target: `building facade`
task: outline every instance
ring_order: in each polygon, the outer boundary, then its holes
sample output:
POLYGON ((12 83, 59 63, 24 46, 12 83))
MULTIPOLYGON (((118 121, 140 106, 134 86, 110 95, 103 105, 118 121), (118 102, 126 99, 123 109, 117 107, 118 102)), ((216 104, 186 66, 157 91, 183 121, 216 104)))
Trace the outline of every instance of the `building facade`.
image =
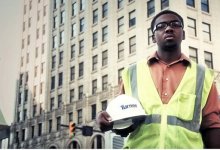
POLYGON ((114 141, 114 134, 108 132, 105 134, 98 132, 94 132, 92 136, 87 137, 83 136, 81 130, 77 129, 75 137, 70 139, 68 133, 68 129, 61 125, 67 125, 72 121, 76 123, 79 128, 85 125, 93 126, 94 129, 99 130, 95 121, 96 115, 100 110, 105 110, 109 101, 113 98, 118 95, 118 85, 121 77, 121 73, 124 68, 136 62, 137 60, 145 58, 157 48, 155 43, 153 43, 151 38, 150 23, 155 14, 162 10, 169 9, 178 12, 184 19, 185 23, 184 27, 186 38, 183 42, 182 48, 183 52, 193 60, 214 69, 216 73, 216 82, 219 89, 220 76, 219 74, 220 68, 218 56, 220 56, 220 39, 217 37, 220 32, 220 27, 219 9, 220 1, 216 0, 188 0, 184 1, 180 0, 175 1, 167 0, 49 0, 24 0, 23 23, 20 70, 16 96, 15 115, 11 128, 10 148, 17 148, 113 148, 117 148, 113 141, 118 142, 118 148, 123 143, 123 139, 117 138, 114 141))

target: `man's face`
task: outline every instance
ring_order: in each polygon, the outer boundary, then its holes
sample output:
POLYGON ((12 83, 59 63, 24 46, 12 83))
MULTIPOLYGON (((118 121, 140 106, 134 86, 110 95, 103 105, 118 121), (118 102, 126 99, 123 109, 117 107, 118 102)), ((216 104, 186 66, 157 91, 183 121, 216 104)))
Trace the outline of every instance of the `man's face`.
POLYGON ((180 47, 181 42, 184 38, 184 31, 182 27, 183 26, 181 22, 178 17, 173 14, 166 14, 159 16, 156 20, 154 25, 154 29, 153 42, 157 43, 160 49, 168 51, 172 51, 175 50, 180 47))

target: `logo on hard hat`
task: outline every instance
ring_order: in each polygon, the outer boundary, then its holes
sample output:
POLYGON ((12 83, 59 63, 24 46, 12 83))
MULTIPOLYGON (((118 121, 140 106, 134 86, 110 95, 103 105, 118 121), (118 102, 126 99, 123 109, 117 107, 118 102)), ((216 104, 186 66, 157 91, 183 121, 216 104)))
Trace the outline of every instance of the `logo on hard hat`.
POLYGON ((122 110, 129 108, 132 108, 137 107, 137 104, 129 104, 127 105, 121 105, 122 110))

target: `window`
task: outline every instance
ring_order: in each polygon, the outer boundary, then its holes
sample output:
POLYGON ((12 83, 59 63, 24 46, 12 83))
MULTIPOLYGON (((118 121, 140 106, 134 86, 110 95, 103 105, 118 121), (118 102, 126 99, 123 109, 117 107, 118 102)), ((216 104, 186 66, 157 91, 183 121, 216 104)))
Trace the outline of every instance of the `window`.
POLYGON ((38 66, 35 66, 34 71, 34 77, 38 76, 37 75, 38 66))
POLYGON ((209 13, 209 0, 201 0, 201 7, 202 11, 209 13))
POLYGON ((155 7, 154 0, 151 0, 147 2, 147 16, 149 17, 154 15, 155 11, 155 7))
POLYGON ((55 68, 56 64, 56 56, 52 56, 52 66, 51 66, 53 70, 55 68))
POLYGON ((62 65, 63 63, 63 51, 59 52, 59 65, 62 65))
POLYGON ((85 10, 85 0, 80 0, 80 11, 85 10))
POLYGON ((77 12, 77 3, 76 2, 72 4, 72 16, 75 16, 77 12))
POLYGON ((82 62, 80 63, 79 64, 79 77, 82 77, 84 74, 84 63, 82 62))
POLYGON ((26 63, 29 63, 29 53, 27 53, 26 56, 26 63))
POLYGON ((21 121, 20 120, 20 114, 21 114, 19 110, 17 113, 17 122, 21 121))
POLYGON ((124 69, 125 68, 120 68, 118 71, 118 84, 122 83, 121 82, 122 76, 122 72, 124 69))
POLYGON ((37 87, 35 84, 33 91, 33 97, 35 98, 36 97, 36 93, 37 87))
POLYGON ((213 69, 213 62, 212 53, 205 51, 204 54, 205 59, 205 63, 208 67, 213 69))
POLYGON ((25 89, 24 94, 24 102, 27 102, 28 100, 28 89, 25 89))
POLYGON ((43 16, 46 16, 46 10, 47 6, 44 6, 43 9, 43 16))
POLYGON ((148 27, 148 45, 152 44, 152 38, 153 34, 150 27, 149 29, 148 27))
POLYGON ((96 119, 96 104, 93 104, 91 107, 92 112, 91 113, 91 118, 92 120, 96 119))
POLYGON ((36 39, 39 39, 39 29, 37 29, 36 32, 36 39))
POLYGON ((98 43, 98 33, 97 30, 94 34, 93 32, 93 47, 96 47, 98 43))
POLYGON ((189 58, 195 62, 198 63, 198 58, 197 49, 192 47, 189 47, 189 58))
POLYGON ((35 58, 39 57, 38 56, 38 47, 36 47, 35 52, 35 58))
POLYGON ((124 42, 122 42, 118 44, 118 59, 120 59, 124 58, 124 42))
POLYGON ((118 9, 122 8, 124 4, 124 0, 117 0, 117 7, 118 9))
POLYGON ((85 24, 85 20, 86 19, 82 18, 80 20, 80 30, 78 31, 83 32, 84 32, 85 24))
POLYGON ((96 10, 93 10, 93 24, 97 23, 98 21, 98 9, 94 9, 96 10))
POLYGON ((38 136, 41 136, 42 134, 42 123, 39 123, 38 126, 38 136))
POLYGON ((98 60, 98 56, 96 54, 94 57, 93 55, 92 62, 92 71, 93 71, 97 70, 98 60))
POLYGON ((43 111, 43 107, 41 102, 40 104, 40 115, 41 115, 43 111))
POLYGON ((24 47, 25 39, 22 39, 22 50, 24 47))
POLYGON ((61 13, 60 17, 61 15, 60 20, 60 24, 63 24, 65 19, 65 11, 61 11, 61 13))
POLYGON ((61 108, 62 104, 62 94, 59 94, 58 97, 58 108, 61 108))
POLYGON ((83 54, 84 50, 84 40, 83 39, 79 41, 79 55, 83 54))
POLYGON ((24 11, 23 9, 25 15, 26 13, 27 5, 24 5, 24 11))
POLYGON ((45 47, 45 43, 42 43, 42 48, 41 53, 44 54, 45 47))
POLYGON ((23 74, 20 74, 20 80, 19 85, 22 86, 23 82, 23 74))
POLYGON ((49 133, 53 132, 52 131, 52 119, 50 119, 49 122, 49 133))
POLYGON ((71 44, 71 59, 75 58, 76 47, 74 43, 72 46, 71 44))
POLYGON ((63 73, 61 71, 58 76, 59 77, 58 80, 58 86, 62 86, 63 82, 63 73))
POLYGON ((70 103, 74 101, 75 93, 74 89, 71 89, 70 92, 70 103))
POLYGON ((132 36, 134 37, 129 38, 129 53, 131 54, 135 52, 136 50, 136 36, 132 36))
POLYGON ((28 26, 30 29, 31 25, 31 21, 32 21, 30 17, 28 20, 28 26))
POLYGON ((44 62, 42 63, 41 64, 41 74, 43 74, 44 70, 44 66, 45 62, 44 62))
POLYGON ((21 141, 25 141, 25 129, 22 129, 22 136, 21 141))
POLYGON ((57 7, 57 0, 53 0, 53 9, 56 9, 57 7))
POLYGON ((60 4, 61 3, 62 6, 65 2, 65 0, 61 0, 60 4))
POLYGON ((188 33, 191 35, 196 37, 197 36, 196 27, 196 20, 192 18, 188 17, 187 16, 188 24, 188 33))
POLYGON ((35 128, 34 126, 31 126, 31 138, 35 137, 34 136, 35 128))
POLYGON ((30 43, 30 35, 28 35, 27 42, 28 46, 30 43))
POLYGON ((186 2, 188 6, 195 7, 195 0, 187 0, 186 2))
POLYGON ((56 118, 57 122, 57 131, 59 131, 61 126, 60 127, 61 123, 61 116, 60 116, 56 118))
POLYGON ((51 77, 51 90, 54 90, 55 86, 55 76, 51 77))
POLYGON ((120 33, 124 32, 124 17, 120 17, 118 20, 118 33, 120 33))
POLYGON ((32 8, 32 0, 30 0, 29 3, 29 10, 33 9, 32 8))
POLYGON ((69 115, 69 122, 72 122, 73 120, 73 112, 70 112, 69 115))
POLYGON ((26 120, 27 118, 27 109, 24 109, 23 114, 23 120, 26 120))
POLYGON ((33 105, 33 117, 35 117, 37 113, 37 105, 33 105))
POLYGON ((53 96, 50 100, 50 110, 53 110, 54 108, 54 98, 53 96))
POLYGON ((60 34, 60 44, 64 44, 64 31, 61 31, 60 34))
POLYGON ((71 37, 76 37, 77 33, 76 24, 75 22, 73 25, 72 23, 72 28, 71 37))
POLYGON ((108 51, 106 50, 102 52, 102 66, 106 66, 108 63, 108 51))
POLYGON ((102 5, 102 18, 103 18, 107 17, 108 13, 108 3, 106 1, 106 3, 102 5))
POLYGON ((202 22, 203 33, 203 37, 204 41, 211 41, 211 31, 210 24, 202 22))
POLYGON ((41 82, 40 85, 40 94, 42 94, 43 90, 43 82, 41 82))
POLYGON ((53 36, 52 47, 53 48, 57 48, 57 36, 53 36))
MULTIPOLYGON (((95 139, 92 141, 92 149, 104 149, 104 139, 101 135, 97 135, 93 138, 95 139)), ((115 149, 114 146, 113 149, 115 149)))
POLYGON ((70 69, 70 81, 76 80, 75 79, 75 66, 72 66, 70 69))
POLYGON ((107 40, 108 36, 108 26, 106 26, 102 28, 102 42, 106 42, 108 39, 107 40))
POLYGON ((169 7, 169 0, 161 0, 161 10, 165 9, 165 8, 169 7))
POLYGON ((135 11, 134 9, 133 11, 129 12, 129 27, 133 27, 132 26, 136 25, 135 11))
POLYGON ((101 102, 102 110, 106 110, 107 108, 107 100, 101 102))
POLYGON ((96 79, 92 81, 92 95, 96 94, 97 88, 97 79, 96 79))
POLYGON ((82 124, 82 115, 83 117, 82 113, 82 109, 80 109, 77 111, 78 119, 78 124, 82 124))
POLYGON ((108 75, 104 75, 103 77, 102 75, 102 89, 103 91, 107 90, 108 86, 107 88, 108 84, 108 75))
POLYGON ((80 87, 79 85, 78 92, 78 99, 81 100, 83 99, 83 85, 81 85, 80 87))

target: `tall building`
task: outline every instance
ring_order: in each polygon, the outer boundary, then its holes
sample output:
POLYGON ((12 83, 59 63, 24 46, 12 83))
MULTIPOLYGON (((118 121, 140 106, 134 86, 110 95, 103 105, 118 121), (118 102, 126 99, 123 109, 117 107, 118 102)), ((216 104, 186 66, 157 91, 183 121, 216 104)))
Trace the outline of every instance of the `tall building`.
POLYGON ((94 132, 92 136, 82 136, 82 131, 76 128, 76 134, 74 138, 70 139, 68 134, 68 129, 61 125, 67 125, 72 121, 76 123, 77 127, 81 127, 85 125, 93 126, 97 131, 98 129, 95 119, 98 112, 106 109, 108 102, 113 98, 118 95, 118 86, 123 68, 126 67, 140 59, 145 58, 157 48, 156 44, 152 42, 151 36, 150 25, 151 21, 155 14, 162 10, 169 9, 178 12, 184 19, 185 23, 184 27, 186 38, 183 42, 182 48, 183 52, 196 62, 207 65, 215 70, 216 76, 216 80, 219 90, 220 70, 220 60, 216 57, 220 56, 220 39, 217 34, 220 33, 219 0, 188 0, 184 1, 164 0, 49 0, 24 0, 23 23, 20 70, 16 100, 14 121, 11 127, 11 131, 10 148, 17 148, 116 148, 120 147, 124 140, 110 132, 106 133, 94 132))

